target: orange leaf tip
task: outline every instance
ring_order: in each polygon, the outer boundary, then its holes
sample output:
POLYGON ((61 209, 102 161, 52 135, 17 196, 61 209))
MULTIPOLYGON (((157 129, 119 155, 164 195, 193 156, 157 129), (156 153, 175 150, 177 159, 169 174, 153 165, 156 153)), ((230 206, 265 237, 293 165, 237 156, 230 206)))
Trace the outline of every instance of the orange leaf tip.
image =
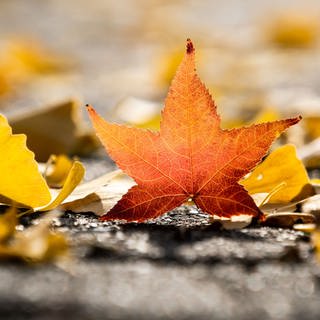
POLYGON ((188 38, 187 40, 186 49, 186 53, 188 54, 192 54, 195 50, 192 42, 191 39, 188 38))
POLYGON ((91 114, 96 114, 96 112, 94 108, 91 106, 93 105, 87 104, 86 105, 87 110, 89 113, 89 114, 93 115, 91 114))

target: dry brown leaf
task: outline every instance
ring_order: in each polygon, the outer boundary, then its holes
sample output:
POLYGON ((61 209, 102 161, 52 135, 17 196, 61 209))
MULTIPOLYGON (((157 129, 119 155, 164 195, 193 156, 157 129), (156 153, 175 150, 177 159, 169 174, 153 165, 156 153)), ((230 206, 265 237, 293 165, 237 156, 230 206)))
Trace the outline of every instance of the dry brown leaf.
POLYGON ((27 135, 28 139, 27 143, 29 148, 36 154, 36 159, 45 163, 51 154, 82 155, 88 155, 99 146, 97 139, 87 127, 81 117, 80 104, 77 100, 70 100, 65 102, 44 108, 32 110, 22 114, 11 117, 9 121, 15 133, 23 133, 27 135))

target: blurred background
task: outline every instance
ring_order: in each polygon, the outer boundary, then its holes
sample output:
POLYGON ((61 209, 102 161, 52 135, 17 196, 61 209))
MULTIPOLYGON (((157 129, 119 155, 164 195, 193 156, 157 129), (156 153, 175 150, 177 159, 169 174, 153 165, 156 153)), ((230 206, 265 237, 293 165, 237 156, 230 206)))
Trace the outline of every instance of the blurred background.
POLYGON ((302 114, 306 121, 299 130, 304 132, 294 136, 295 143, 300 146, 319 136, 320 112, 320 0, 259 1, 249 0, 208 1, 126 0, 120 1, 86 0, 27 0, 0 0, 0 111, 14 121, 21 110, 25 116, 33 117, 35 113, 72 99, 77 99, 80 111, 84 113, 82 106, 86 103, 92 104, 106 117, 118 121, 155 129, 159 126, 159 113, 172 78, 184 52, 186 38, 191 37, 196 48, 198 73, 215 98, 226 127, 276 119, 280 117, 302 114))

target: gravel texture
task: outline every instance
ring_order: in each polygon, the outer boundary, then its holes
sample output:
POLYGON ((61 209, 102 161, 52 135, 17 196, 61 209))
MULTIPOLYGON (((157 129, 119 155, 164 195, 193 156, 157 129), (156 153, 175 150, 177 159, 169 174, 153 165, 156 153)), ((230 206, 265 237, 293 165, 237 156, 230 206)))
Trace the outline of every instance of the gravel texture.
POLYGON ((52 265, 28 266, 15 263, 0 264, 0 317, 6 319, 209 319, 318 319, 320 315, 320 268, 314 259, 309 239, 304 233, 290 230, 265 227, 251 227, 240 230, 224 231, 216 225, 210 224, 207 215, 197 213, 193 207, 181 207, 161 218, 147 224, 125 224, 99 221, 96 217, 90 214, 78 214, 66 213, 56 224, 56 228, 67 233, 70 237, 75 257, 68 266, 60 267, 52 265))

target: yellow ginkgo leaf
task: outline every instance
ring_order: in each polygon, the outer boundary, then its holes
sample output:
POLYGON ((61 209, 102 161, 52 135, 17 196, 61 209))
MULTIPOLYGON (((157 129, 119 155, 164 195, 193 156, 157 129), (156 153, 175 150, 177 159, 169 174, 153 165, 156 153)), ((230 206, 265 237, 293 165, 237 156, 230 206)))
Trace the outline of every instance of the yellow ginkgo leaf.
POLYGON ((42 207, 36 208, 35 207, 35 211, 47 211, 52 210, 58 207, 74 190, 80 183, 82 180, 85 173, 85 169, 82 164, 78 161, 75 161, 72 166, 70 170, 63 186, 59 191, 55 198, 48 204, 42 207))
POLYGON ((68 174, 72 167, 73 163, 73 161, 65 155, 61 154, 62 155, 51 155, 48 161, 47 161, 45 170, 44 174, 46 181, 50 187, 57 188, 59 188, 63 186, 68 176, 68 174))
POLYGON ((50 202, 51 198, 48 186, 38 170, 38 165, 34 158, 34 154, 26 147, 26 136, 23 134, 12 134, 12 130, 8 124, 7 119, 2 115, 0 115, 0 171, 1 175, 0 184, 0 197, 2 196, 29 207, 37 207, 42 206, 50 202))
POLYGON ((29 210, 22 213, 18 216, 21 216, 35 212, 40 212, 49 211, 59 207, 62 203, 75 189, 79 185, 83 178, 85 173, 85 169, 83 165, 78 161, 74 161, 70 170, 65 180, 64 186, 60 189, 50 189, 51 195, 51 201, 44 205, 45 206, 34 207, 29 210))
POLYGON ((268 193, 279 184, 284 183, 287 185, 277 192, 269 199, 268 203, 282 203, 303 198, 313 194, 313 189, 311 185, 306 171, 301 161, 296 157, 296 148, 292 145, 285 145, 275 150, 259 165, 258 165, 250 175, 241 181, 242 184, 250 194, 263 193, 268 193))

